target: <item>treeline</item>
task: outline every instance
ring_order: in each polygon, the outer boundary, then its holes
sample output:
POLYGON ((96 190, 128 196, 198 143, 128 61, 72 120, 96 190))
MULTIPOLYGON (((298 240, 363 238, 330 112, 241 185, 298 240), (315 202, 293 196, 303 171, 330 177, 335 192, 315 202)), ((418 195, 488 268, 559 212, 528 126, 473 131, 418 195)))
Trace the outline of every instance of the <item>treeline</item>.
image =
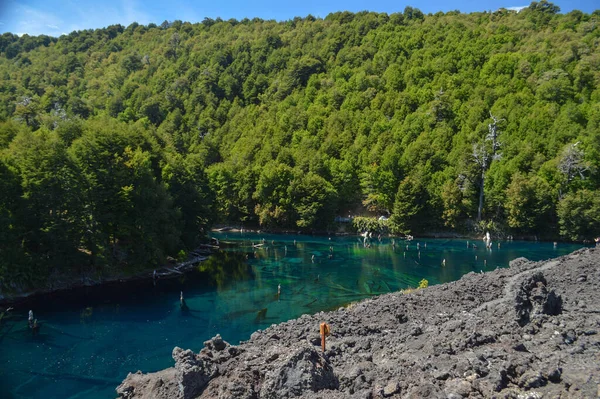
POLYGON ((59 38, 2 36, 0 43, 0 134, 2 186, 0 197, 0 275, 12 278, 16 270, 45 275, 63 267, 113 267, 154 262, 191 247, 213 221, 325 230, 337 215, 358 214, 386 215, 393 232, 414 233, 444 229, 494 229, 510 234, 525 234, 581 240, 600 235, 600 26, 600 12, 560 14, 557 6, 542 0, 517 13, 503 9, 490 13, 439 13, 426 15, 411 6, 399 13, 339 12, 320 20, 311 16, 285 21, 206 19, 197 25, 179 21, 74 32, 59 38))
POLYGON ((66 274, 100 276, 116 268, 130 272, 164 262, 169 255, 175 257, 182 250, 193 248, 213 218, 212 211, 213 198, 209 189, 203 163, 195 154, 182 155, 166 146, 151 130, 105 117, 85 121, 80 119, 65 120, 52 130, 44 126, 35 131, 13 122, 5 122, 1 129, 3 155, 0 161, 0 278, 15 283, 41 282, 50 277, 62 277, 66 274))

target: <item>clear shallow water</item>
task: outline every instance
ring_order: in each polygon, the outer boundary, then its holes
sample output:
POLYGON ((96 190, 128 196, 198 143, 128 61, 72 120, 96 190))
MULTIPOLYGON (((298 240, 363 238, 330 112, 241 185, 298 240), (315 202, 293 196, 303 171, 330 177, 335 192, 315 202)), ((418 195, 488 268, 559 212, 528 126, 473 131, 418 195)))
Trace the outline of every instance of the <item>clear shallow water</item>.
POLYGON ((199 271, 175 280, 133 283, 81 290, 39 299, 13 311, 11 317, 0 325, 0 398, 115 398, 115 388, 129 372, 159 370, 173 365, 171 352, 174 346, 200 351, 204 341, 218 333, 233 344, 246 339, 256 330, 309 313, 332 309, 374 295, 416 286, 423 277, 431 284, 452 281, 469 272, 506 267, 511 260, 522 256, 532 260, 546 259, 570 253, 582 245, 560 243, 556 249, 551 243, 503 242, 488 252, 481 241, 476 242, 478 249, 467 248, 465 240, 416 240, 410 243, 398 240, 394 249, 389 239, 373 240, 371 248, 363 248, 361 237, 322 237, 236 233, 215 234, 227 246, 222 253, 199 266, 199 271), (39 335, 33 337, 27 327, 27 311, 31 308, 42 325, 39 335), (179 305, 179 290, 184 292, 190 312, 182 312, 179 305), (264 237, 266 247, 254 249, 251 245, 261 243, 264 237), (281 284, 281 296, 277 297, 277 286, 281 284), (333 246, 333 258, 328 257, 333 246))

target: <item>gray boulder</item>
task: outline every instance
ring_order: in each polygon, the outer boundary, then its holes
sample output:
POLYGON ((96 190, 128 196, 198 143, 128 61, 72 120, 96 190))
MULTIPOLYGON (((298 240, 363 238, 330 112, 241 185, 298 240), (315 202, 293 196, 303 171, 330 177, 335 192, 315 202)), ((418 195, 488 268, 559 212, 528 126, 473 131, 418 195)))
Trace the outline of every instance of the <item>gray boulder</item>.
POLYGON ((561 313, 562 309, 562 298, 552 290, 547 290, 547 282, 544 276, 541 272, 537 272, 523 281, 517 293, 515 300, 515 306, 516 318, 519 325, 523 326, 529 323, 531 319, 538 318, 542 315, 557 315, 561 313))
POLYGON ((308 391, 317 392, 324 389, 334 389, 338 387, 338 382, 328 361, 321 352, 312 347, 306 346, 298 349, 285 356, 278 358, 271 370, 266 373, 260 392, 260 399, 292 398, 300 396, 308 391))
POLYGON ((196 355, 193 351, 175 347, 173 351, 172 356, 175 361, 176 378, 178 382, 180 394, 183 399, 188 399, 193 398, 199 395, 208 382, 218 374, 217 366, 206 357, 202 358, 196 355))

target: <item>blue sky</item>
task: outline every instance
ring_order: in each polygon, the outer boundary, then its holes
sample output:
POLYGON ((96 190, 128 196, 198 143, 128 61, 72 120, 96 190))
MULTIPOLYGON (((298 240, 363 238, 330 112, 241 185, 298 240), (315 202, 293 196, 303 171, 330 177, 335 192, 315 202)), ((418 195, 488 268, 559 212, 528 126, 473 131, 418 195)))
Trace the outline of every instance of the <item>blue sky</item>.
MULTIPOLYGON (((80 0, 0 0, 0 33, 8 32, 35 35, 43 34, 58 36, 76 30, 99 28, 118 23, 126 26, 133 22, 144 24, 152 22, 159 24, 165 20, 173 21, 178 19, 183 21, 198 22, 206 17, 213 18, 220 17, 224 19, 235 18, 240 19, 258 17, 265 19, 287 20, 296 16, 305 16, 309 14, 318 17, 324 17, 331 12, 348 10, 354 12, 364 10, 392 13, 403 10, 406 5, 416 7, 426 13, 441 11, 459 10, 465 12, 495 10, 501 7, 509 8, 527 6, 531 0, 432 0, 422 3, 399 0, 372 0, 368 1, 352 0, 302 0, 298 1, 274 0, 214 0, 210 1, 174 0, 106 0, 102 1, 80 0)), ((589 13, 600 8, 599 0, 558 0, 552 2, 560 7, 562 12, 568 12, 576 8, 589 13)))

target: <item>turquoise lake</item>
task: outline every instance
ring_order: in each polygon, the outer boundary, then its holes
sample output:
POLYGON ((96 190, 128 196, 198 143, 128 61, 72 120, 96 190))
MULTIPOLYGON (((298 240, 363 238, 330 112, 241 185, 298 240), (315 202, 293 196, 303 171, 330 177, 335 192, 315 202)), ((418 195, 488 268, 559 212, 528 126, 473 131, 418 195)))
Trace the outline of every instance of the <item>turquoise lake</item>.
POLYGON ((205 341, 219 332, 226 341, 236 344, 249 338, 252 332, 305 314, 328 310, 375 295, 417 286, 424 277, 431 285, 455 280, 472 271, 487 271, 508 266, 509 261, 518 257, 540 260, 567 254, 581 247, 577 244, 533 242, 503 241, 486 251, 483 241, 476 241, 478 248, 467 247, 467 240, 417 239, 411 242, 397 240, 394 247, 389 238, 371 240, 371 248, 364 247, 362 236, 327 237, 238 233, 214 233, 223 243, 222 251, 200 265, 199 270, 176 279, 119 284, 77 290, 36 299, 29 304, 16 308, 0 327, 0 398, 114 398, 116 387, 129 372, 159 370, 173 365, 171 354, 174 345, 199 351, 205 341), (27 313, 30 308, 41 323, 40 333, 33 337, 27 326, 27 313), (180 290, 184 293, 189 310, 182 313, 179 302, 180 290), (257 249, 251 245, 264 243, 257 249), (278 284, 282 291, 278 297, 278 284))

